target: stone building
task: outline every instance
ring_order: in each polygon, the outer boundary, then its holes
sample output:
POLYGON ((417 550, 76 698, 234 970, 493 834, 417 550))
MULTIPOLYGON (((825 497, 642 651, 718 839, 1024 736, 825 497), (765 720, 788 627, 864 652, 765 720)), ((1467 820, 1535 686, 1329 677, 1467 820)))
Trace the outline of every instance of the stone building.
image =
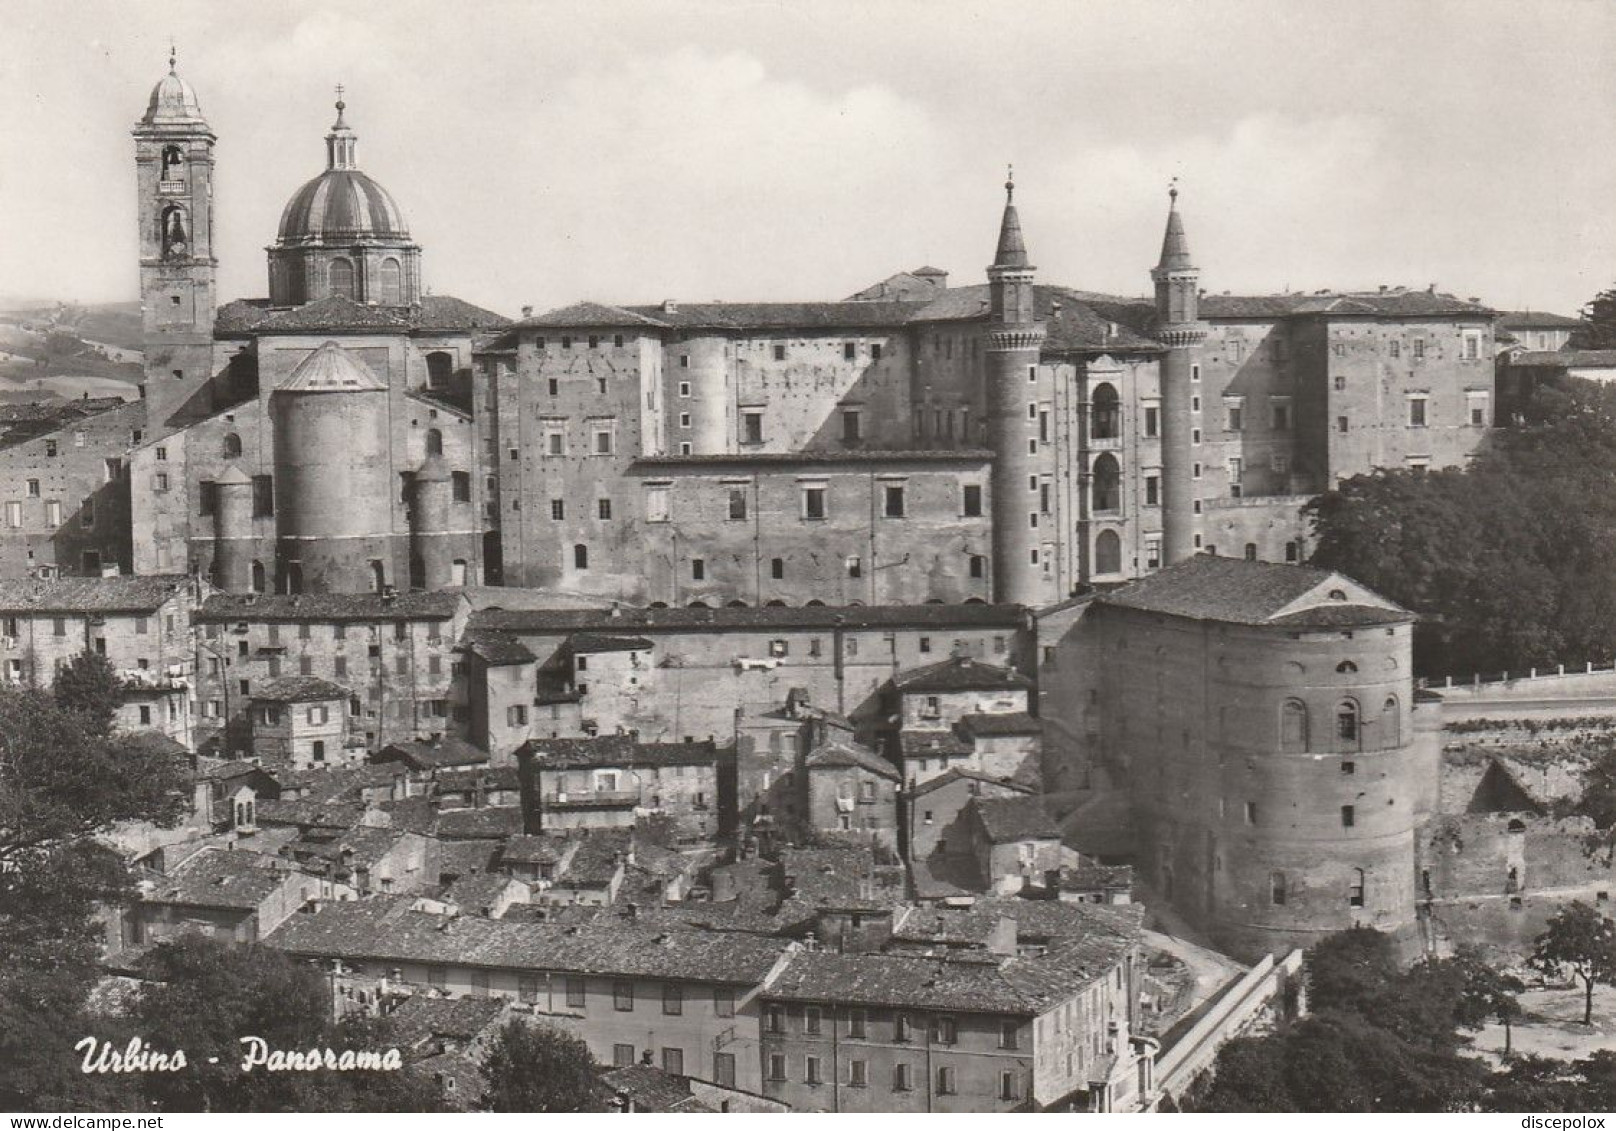
POLYGON ((125 912, 123 942, 133 946, 147 946, 195 931, 226 942, 259 943, 321 893, 321 881, 296 870, 289 862, 255 852, 205 849, 184 860, 170 875, 153 877, 140 885, 140 896, 125 912))
POLYGON ((801 782, 804 793, 808 828, 816 832, 846 832, 859 834, 895 853, 897 848, 899 819, 898 793, 902 779, 896 767, 867 748, 852 742, 830 740, 809 751, 802 759, 801 782))
POLYGON ((249 698, 252 730, 251 755, 269 765, 285 765, 294 770, 349 765, 365 761, 366 752, 363 740, 348 733, 350 703, 357 703, 348 689, 313 675, 290 675, 261 681, 251 691, 249 698))
POLYGON ((535 739, 518 750, 525 803, 532 832, 581 828, 616 828, 632 826, 639 815, 663 814, 670 818, 678 836, 692 841, 711 840, 725 827, 720 799, 723 778, 732 776, 731 761, 710 742, 649 743, 624 734, 588 739, 535 739))
POLYGON ((1362 924, 1414 939, 1414 841, 1436 803, 1439 717, 1435 703, 1415 701, 1410 671, 1412 615, 1344 577, 1326 571, 1202 555, 1086 603, 1058 637, 1053 664, 1044 664, 1043 705, 1114 779, 1131 804, 1141 878, 1233 955, 1250 956, 1308 945, 1324 934, 1362 924))

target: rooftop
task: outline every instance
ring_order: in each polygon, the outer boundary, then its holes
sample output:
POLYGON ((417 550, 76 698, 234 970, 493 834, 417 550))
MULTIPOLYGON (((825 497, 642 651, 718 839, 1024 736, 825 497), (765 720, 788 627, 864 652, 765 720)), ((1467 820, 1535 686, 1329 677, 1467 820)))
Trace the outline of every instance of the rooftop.
POLYGON ((1239 624, 1331 627, 1343 624, 1401 624, 1414 620, 1414 615, 1338 573, 1314 568, 1222 557, 1202 553, 1095 598, 1097 604, 1195 619, 1239 624))
POLYGON ((720 756, 713 741, 683 743, 661 742, 642 742, 631 735, 607 735, 594 738, 568 739, 530 739, 518 751, 519 757, 531 757, 539 769, 562 769, 605 766, 648 766, 707 765, 715 763, 720 756))
POLYGON ((972 801, 987 837, 991 843, 1001 844, 1033 839, 1061 839, 1062 830, 1049 814, 1042 795, 995 798, 978 796, 972 801))
POLYGON ((625 632, 744 631, 759 629, 876 629, 933 626, 1017 628, 1022 622, 1023 609, 1013 605, 964 604, 952 605, 830 606, 731 608, 645 608, 586 609, 574 608, 516 609, 484 608, 472 614, 469 625, 473 632, 493 631, 568 634, 580 631, 597 631, 612 634, 625 632))
POLYGON ((616 920, 601 926, 568 926, 440 915, 411 910, 411 900, 374 899, 328 904, 315 914, 295 916, 267 939, 269 945, 302 956, 458 965, 482 968, 550 971, 740 985, 755 985, 766 976, 789 944, 782 940, 747 935, 640 926, 616 920))
POLYGON ((240 910, 255 910, 284 884, 291 873, 290 866, 279 863, 274 858, 248 851, 205 850, 194 855, 173 874, 157 879, 151 892, 143 897, 147 902, 240 910))
POLYGON ((328 680, 309 675, 290 675, 255 683, 251 699, 287 703, 339 700, 346 701, 352 695, 348 689, 328 680))
POLYGON ((854 768, 894 781, 901 781, 901 774, 890 762, 863 746, 855 743, 832 740, 819 745, 806 755, 805 764, 809 769, 854 768))
POLYGON ((985 449, 961 449, 911 450, 874 450, 852 451, 832 449, 784 452, 723 453, 682 455, 644 456, 636 460, 634 467, 656 471, 684 467, 720 466, 724 467, 813 465, 820 466, 834 464, 855 467, 873 464, 932 463, 975 463, 991 460, 994 453, 985 449))
POLYGON ((981 663, 967 656, 956 656, 949 659, 923 667, 897 673, 893 678, 893 683, 902 693, 909 694, 981 690, 985 691, 1027 689, 1032 686, 1032 680, 1012 669, 981 663))
POLYGON ((998 713, 972 712, 961 716, 955 725, 970 737, 1000 737, 1042 735, 1042 722, 1025 712, 998 713))
POLYGON ((463 599, 458 593, 446 590, 433 592, 408 591, 389 597, 372 593, 352 594, 216 594, 205 601, 195 616, 197 623, 333 621, 354 622, 364 621, 447 620, 454 616, 463 599))
POLYGON ((1511 357, 1508 362, 1512 367, 1564 369, 1571 368, 1605 368, 1616 367, 1616 350, 1567 350, 1554 351, 1524 351, 1511 357))
POLYGON ((221 336, 244 336, 275 333, 296 334, 329 331, 357 332, 446 333, 498 329, 510 324, 507 318, 449 295, 426 295, 417 306, 383 306, 357 302, 344 296, 334 295, 299 306, 287 308, 272 308, 267 299, 237 299, 218 308, 214 331, 221 336))
POLYGON ((1515 330, 1540 329, 1576 329, 1585 325, 1581 319, 1553 313, 1526 311, 1506 311, 1499 314, 1498 325, 1506 329, 1515 330))
POLYGON ((185 592, 192 582, 184 574, 105 577, 69 577, 49 579, 12 578, 0 580, 0 612, 19 613, 115 614, 152 614, 172 598, 185 592))
MULTIPOLYGON (((962 780, 971 781, 1021 793, 1030 794, 1035 792, 1032 787, 980 772, 957 767, 953 767, 942 773, 931 778, 915 787, 911 796, 918 797, 962 780)), ((906 756, 910 756, 906 747, 905 752, 906 756)))

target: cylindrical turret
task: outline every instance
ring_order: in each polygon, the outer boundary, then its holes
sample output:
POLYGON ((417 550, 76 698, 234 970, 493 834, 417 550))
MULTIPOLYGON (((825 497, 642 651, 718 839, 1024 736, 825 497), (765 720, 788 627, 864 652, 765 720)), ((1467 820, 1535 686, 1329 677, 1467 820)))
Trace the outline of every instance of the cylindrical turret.
POLYGON ((1170 565, 1195 554, 1198 526, 1193 469, 1195 458, 1193 407, 1195 375, 1200 346, 1208 333, 1198 314, 1200 272, 1191 259, 1182 219, 1176 207, 1177 187, 1170 189, 1170 209, 1160 260, 1152 272, 1155 289, 1158 338, 1168 347, 1160 362, 1162 425, 1161 458, 1163 545, 1163 565, 1170 565))
POLYGON ((429 591, 443 588, 452 583, 452 552, 449 535, 451 480, 450 472, 441 457, 433 455, 428 457, 414 477, 412 520, 412 555, 419 564, 421 586, 429 591))
POLYGON ((282 576, 289 591, 358 592, 377 589, 394 580, 389 576, 392 490, 387 431, 387 386, 363 363, 331 341, 307 358, 270 398, 275 440, 275 476, 282 576))
POLYGON ((251 563, 254 547, 252 523, 253 509, 253 480, 232 463, 215 482, 214 535, 214 582, 225 591, 238 593, 251 591, 251 563))
POLYGON ((1010 182, 1006 183, 1007 198, 994 265, 989 267, 991 318, 988 330, 985 372, 989 442, 994 453, 991 483, 993 522, 995 601, 1039 605, 1042 592, 1038 533, 1028 516, 1037 511, 1038 494, 1028 488, 1041 466, 1035 417, 1028 417, 1029 390, 1036 391, 1035 379, 1046 329, 1035 316, 1034 268, 1029 263, 1010 182))
POLYGON ((671 454, 681 452, 680 443, 690 442, 692 454, 723 454, 737 451, 736 419, 732 408, 735 396, 731 383, 730 341, 715 335, 691 337, 668 344, 665 365, 673 386, 668 402, 671 427, 669 433, 671 454), (692 421, 687 429, 679 423, 686 412, 692 421))

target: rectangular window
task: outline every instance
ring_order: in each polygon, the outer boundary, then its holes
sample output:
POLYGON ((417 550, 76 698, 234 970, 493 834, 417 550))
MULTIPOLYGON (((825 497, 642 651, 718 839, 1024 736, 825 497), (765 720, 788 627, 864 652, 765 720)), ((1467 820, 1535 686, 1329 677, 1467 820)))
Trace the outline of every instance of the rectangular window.
POLYGON ((1289 401, 1276 399, 1270 401, 1271 415, 1271 423, 1273 431, 1282 432, 1289 431, 1291 427, 1291 406, 1289 401))
POLYGON ((955 1019, 948 1017, 939 1017, 934 1020, 932 1030, 932 1039, 934 1043, 951 1045, 957 1042, 957 1029, 955 1019))
POLYGON ((630 1012, 634 1010, 634 987, 631 981, 618 980, 613 982, 613 1002, 615 1011, 630 1012))
POLYGON ((705 580, 705 564, 704 559, 692 559, 691 564, 691 573, 692 579, 698 581, 705 580))
POLYGON ((1018 1075, 1012 1071, 1001 1071, 1000 1076, 1000 1088, 999 1099, 1007 1101, 1013 1101, 1019 1098, 1018 1075))
POLYGON ((768 1080, 776 1082, 786 1081, 786 1056, 782 1054, 770 1054, 769 1059, 768 1080))
POLYGON ((507 706, 507 725, 511 727, 518 727, 527 725, 527 710, 525 705, 515 704, 507 706))
POLYGON ((802 518, 812 520, 818 520, 826 518, 826 488, 822 486, 809 486, 802 488, 802 518))
POLYGON ((731 1087, 735 1086, 735 1057, 733 1053, 714 1053, 714 1082, 720 1086, 731 1087))
POLYGON ((745 521, 748 516, 748 501, 746 489, 741 487, 730 487, 728 491, 728 518, 732 521, 745 521))
POLYGON ((593 433, 593 452, 597 455, 610 455, 613 451, 613 434, 610 429, 598 428, 593 433))
POLYGON ((1347 828, 1355 827, 1355 807, 1352 805, 1343 805, 1340 810, 1342 827, 1347 828))
POLYGON ((1159 435, 1160 409, 1156 406, 1145 406, 1143 417, 1143 435, 1147 438, 1153 438, 1159 435))
POLYGON ((663 986, 663 994, 662 1011, 664 1015, 675 1016, 683 1015, 683 997, 681 985, 670 983, 663 986))
POLYGON ((613 1045, 613 1066, 618 1067, 632 1067, 635 1062, 635 1047, 631 1044, 618 1043, 613 1045))
POLYGON ((937 1084, 936 1091, 938 1095, 952 1095, 955 1091, 955 1072, 952 1066, 939 1066, 936 1071, 937 1084))
POLYGON ((963 486, 963 516, 968 517, 980 517, 982 513, 982 489, 980 485, 968 484, 963 486))
POLYGON ((1468 421, 1471 427, 1485 427, 1488 422, 1489 395, 1485 392, 1471 391, 1466 393, 1467 401, 1468 421))
POLYGON ((767 1006, 765 1017, 765 1030, 770 1033, 778 1034, 784 1032, 784 1012, 782 1007, 775 1005, 767 1006))
POLYGON ((901 518, 905 516, 905 488, 900 485, 885 485, 884 490, 884 513, 887 518, 901 518))
POLYGON ((1009 1050, 1016 1050, 1019 1046, 1019 1023, 1012 1021, 1001 1021, 1000 1026, 1000 1035, 999 1048, 1009 1050))
POLYGON ((1410 396, 1408 400, 1408 423, 1410 427, 1425 427, 1427 423, 1427 398, 1423 396, 1410 396))
POLYGON ((58 527, 62 524, 61 502, 52 500, 46 503, 46 519, 47 525, 53 528, 58 527))
POLYGON ((742 412, 742 442, 749 444, 761 444, 763 440, 763 414, 759 412, 742 412))
POLYGON ((868 1085, 867 1062, 863 1060, 850 1060, 849 1069, 848 1086, 862 1088, 868 1085))
POLYGON ((804 1013, 804 1032, 809 1035, 819 1035, 821 1031, 822 1015, 820 1008, 815 1006, 807 1006, 804 1013))
POLYGON ((896 1014, 894 1018, 894 1028, 893 1039, 894 1043, 908 1043, 912 1038, 912 1022, 908 1015, 902 1014, 896 1014))
POLYGON ((587 982, 585 978, 568 976, 565 982, 565 1000, 567 1007, 578 1009, 586 1008, 587 994, 587 982))
POLYGON ((872 361, 879 361, 882 356, 882 350, 883 348, 881 343, 872 343, 870 346, 870 355, 872 361))
POLYGON ((787 353, 785 344, 775 344, 772 351, 774 361, 782 361, 786 360, 787 353))
POLYGON ((602 520, 610 520, 612 517, 612 506, 610 498, 602 498, 597 500, 597 510, 598 518, 602 520))
POLYGON ((1233 432, 1241 432, 1243 428, 1243 404, 1234 402, 1225 403, 1226 421, 1226 431, 1233 432))
POLYGON ((1145 499, 1145 506, 1160 506, 1160 475, 1146 475, 1144 479, 1145 499))
POLYGON ((7 524, 11 528, 19 528, 22 524, 22 502, 12 501, 6 504, 7 524))
POLYGON ((771 559, 771 578, 775 580, 783 580, 785 576, 785 566, 783 558, 776 558, 771 559))
POLYGON ((455 471, 451 473, 452 483, 452 497, 455 502, 471 502, 471 477, 469 472, 455 471))
POLYGON ((893 1073, 892 1091, 901 1092, 912 1090, 912 1079, 911 1068, 909 1064, 900 1062, 894 1065, 893 1073))
POLYGON ((646 522, 669 522, 670 510, 669 506, 670 490, 667 486, 647 486, 645 499, 646 522))
POLYGON ((806 1056, 805 1061, 805 1082, 811 1085, 822 1083, 821 1060, 818 1056, 806 1056))
POLYGON ((713 993, 714 1011, 716 1017, 734 1017, 735 996, 733 987, 714 987, 713 993))
POLYGON ((447 984, 446 969, 441 966, 428 966, 427 971, 427 981, 429 986, 438 989, 445 989, 447 984))
POLYGON ((1413 356, 1415 360, 1423 360, 1425 353, 1425 340, 1418 338, 1413 341, 1413 356))
POLYGON ((1337 431, 1340 433, 1346 433, 1349 429, 1349 419, 1346 415, 1337 416, 1337 431))
POLYGON ((866 1012, 862 1009, 850 1009, 848 1016, 847 1034, 849 1038, 862 1039, 866 1037, 866 1012))
MULTIPOLYGON (((41 484, 39 479, 29 478, 26 482, 26 496, 32 498, 39 498, 41 495, 41 484)), ((166 490, 166 481, 164 486, 166 490)))
POLYGON ((860 442, 862 438, 861 411, 849 409, 842 412, 842 422, 843 442, 851 444, 860 442))
POLYGON ((1246 801, 1244 808, 1245 820, 1246 824, 1251 825, 1257 824, 1258 813, 1257 804, 1251 801, 1246 801))

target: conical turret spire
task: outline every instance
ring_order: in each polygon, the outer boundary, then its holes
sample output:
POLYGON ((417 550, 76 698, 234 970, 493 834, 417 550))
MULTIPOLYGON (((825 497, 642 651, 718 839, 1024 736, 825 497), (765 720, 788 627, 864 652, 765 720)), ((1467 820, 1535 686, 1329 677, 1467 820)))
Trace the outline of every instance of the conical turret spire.
POLYGON ((1013 203, 1014 183, 1012 166, 1005 184, 1006 200, 994 263, 995 267, 1028 267, 1028 257, 1017 211, 1013 203))
POLYGON ((1194 266, 1190 252, 1182 218, 1177 206, 1178 191, 1176 177, 1169 188, 1170 207, 1158 269, 1166 270, 1190 269, 1194 266))

